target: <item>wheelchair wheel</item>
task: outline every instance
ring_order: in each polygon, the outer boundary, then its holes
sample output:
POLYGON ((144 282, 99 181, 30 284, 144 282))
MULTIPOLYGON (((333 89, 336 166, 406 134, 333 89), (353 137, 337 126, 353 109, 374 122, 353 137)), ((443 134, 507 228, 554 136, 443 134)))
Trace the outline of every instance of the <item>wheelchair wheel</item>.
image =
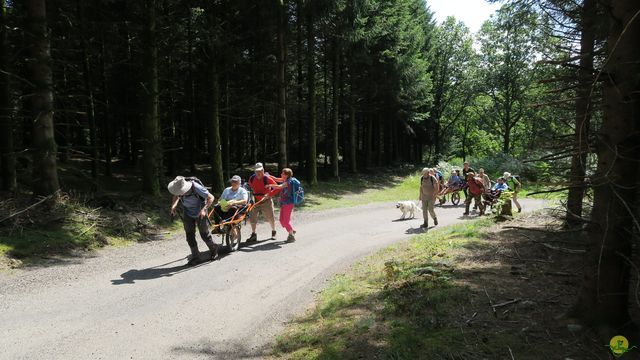
POLYGON ((234 225, 229 230, 225 235, 225 239, 226 245, 229 251, 231 252, 236 251, 239 247, 241 240, 241 231, 240 226, 234 225))
POLYGON ((451 201, 453 204, 454 205, 458 205, 460 202, 460 196, 459 192, 455 192, 451 194, 451 201))

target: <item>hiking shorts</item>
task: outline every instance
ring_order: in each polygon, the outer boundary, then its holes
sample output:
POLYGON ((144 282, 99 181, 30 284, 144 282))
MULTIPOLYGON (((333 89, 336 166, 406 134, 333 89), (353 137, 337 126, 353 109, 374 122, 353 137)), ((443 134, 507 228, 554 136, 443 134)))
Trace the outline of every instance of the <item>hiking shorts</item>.
POLYGON ((275 218, 274 206, 271 198, 261 204, 253 208, 250 218, 250 223, 255 225, 258 221, 259 214, 262 213, 264 217, 270 224, 274 224, 275 218))

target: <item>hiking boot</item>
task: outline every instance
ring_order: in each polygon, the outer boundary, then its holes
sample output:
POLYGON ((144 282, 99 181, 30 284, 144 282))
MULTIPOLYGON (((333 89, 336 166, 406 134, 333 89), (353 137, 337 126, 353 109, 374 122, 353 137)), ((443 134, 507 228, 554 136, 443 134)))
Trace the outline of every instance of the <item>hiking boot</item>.
MULTIPOLYGON (((274 239, 275 239, 276 235, 276 230, 272 230, 271 234, 271 238, 274 239)), ((295 232, 294 233, 295 235, 295 232)))
POLYGON ((285 242, 288 243, 292 243, 296 241, 296 240, 293 234, 289 234, 285 242))
POLYGON ((428 226, 428 223, 424 223, 419 226, 422 228, 428 228, 429 224, 428 226))
POLYGON ((521 213, 522 212, 522 208, 518 208, 518 213, 521 213))
POLYGON ((256 242, 257 240, 257 235, 256 233, 252 233, 248 239, 247 238, 247 242, 256 242))
POLYGON ((438 221, 437 218, 434 218, 434 226, 437 226, 438 225, 438 221))
POLYGON ((463 214, 463 216, 469 215, 469 211, 465 211, 463 214))
POLYGON ((199 256, 194 256, 192 255, 186 265, 187 266, 193 266, 197 265, 201 263, 200 258, 199 256))
POLYGON ((219 256, 218 249, 219 251, 219 247, 216 243, 215 246, 211 247, 210 250, 210 256, 208 260, 211 261, 215 261, 219 256))

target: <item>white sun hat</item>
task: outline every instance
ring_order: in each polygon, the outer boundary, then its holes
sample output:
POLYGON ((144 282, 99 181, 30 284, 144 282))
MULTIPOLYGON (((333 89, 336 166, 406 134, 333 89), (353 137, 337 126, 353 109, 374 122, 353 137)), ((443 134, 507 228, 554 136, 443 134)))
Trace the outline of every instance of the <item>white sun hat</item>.
POLYGON ((179 196, 183 195, 190 190, 192 186, 192 182, 187 180, 182 176, 177 176, 174 180, 169 183, 167 187, 169 192, 174 195, 179 196))
POLYGON ((507 172, 504 172, 503 177, 504 179, 505 177, 505 180, 510 178, 511 177, 511 173, 507 172))

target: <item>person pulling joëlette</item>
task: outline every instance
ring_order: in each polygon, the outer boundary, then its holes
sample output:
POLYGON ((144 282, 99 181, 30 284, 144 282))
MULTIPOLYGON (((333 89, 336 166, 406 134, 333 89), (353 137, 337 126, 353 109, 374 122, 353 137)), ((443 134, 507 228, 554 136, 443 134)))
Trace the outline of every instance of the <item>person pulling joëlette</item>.
POLYGON ((255 164, 254 173, 248 180, 248 184, 252 191, 256 202, 257 203, 263 200, 265 201, 254 207, 250 217, 250 222, 252 233, 247 240, 249 242, 257 241, 256 227, 258 220, 258 216, 261 212, 265 218, 269 223, 272 229, 271 234, 272 239, 276 237, 275 220, 275 216, 274 205, 271 196, 278 191, 277 190, 273 191, 268 188, 268 185, 277 185, 277 184, 273 177, 265 173, 264 165, 259 162, 255 164))
POLYGON ((475 200, 475 204, 479 207, 480 211, 479 215, 483 215, 485 210, 485 206, 482 200, 482 195, 485 191, 484 185, 482 179, 475 177, 475 172, 467 172, 467 184, 469 193, 469 197, 465 198, 465 211, 463 215, 469 215, 470 204, 472 200, 475 200))
POLYGON ((214 197, 203 185, 197 178, 186 178, 182 176, 178 176, 168 184, 168 190, 173 196, 171 211, 171 215, 175 216, 177 212, 179 203, 182 205, 183 215, 181 216, 186 236, 186 240, 191 250, 191 255, 187 265, 194 265, 200 263, 200 254, 196 240, 195 231, 197 227, 202 239, 210 250, 210 260, 215 260, 218 255, 218 246, 213 241, 209 229, 209 221, 207 217, 207 208, 214 202, 214 197))
POLYGON ((281 177, 274 179, 282 184, 277 185, 267 185, 271 189, 280 189, 280 195, 279 199, 281 206, 279 219, 281 226, 287 230, 288 234, 286 241, 288 243, 296 242, 295 235, 296 232, 291 224, 291 217, 294 206, 294 189, 293 180, 298 181, 293 178, 293 171, 289 168, 282 168, 281 177))

